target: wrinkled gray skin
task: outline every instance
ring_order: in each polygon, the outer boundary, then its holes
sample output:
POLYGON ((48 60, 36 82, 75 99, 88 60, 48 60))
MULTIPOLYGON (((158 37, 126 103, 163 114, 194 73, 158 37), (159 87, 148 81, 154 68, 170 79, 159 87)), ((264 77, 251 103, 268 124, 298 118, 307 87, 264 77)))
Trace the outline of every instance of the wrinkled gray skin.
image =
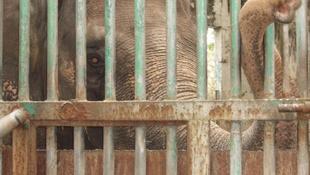
MULTIPOLYGON (((147 100, 164 100, 166 96, 166 31, 165 0, 146 0, 146 84, 147 100)), ((134 60, 135 56, 134 41, 134 8, 133 1, 123 0, 117 0, 116 5, 116 88, 116 100, 134 100, 134 60)), ((105 45, 104 37, 105 33, 104 24, 104 0, 88 0, 87 6, 87 99, 96 101, 104 99, 104 57, 105 45), (91 63, 91 58, 96 58, 100 61, 96 64, 91 63)), ((185 1, 178 0, 177 37, 177 59, 178 63, 177 74, 178 99, 183 100, 196 99, 196 26, 185 11, 185 1)), ((61 100, 75 99, 75 66, 75 8, 74 1, 68 0, 61 0, 59 4, 59 94, 61 100)), ((46 15, 46 1, 32 0, 31 5, 31 76, 31 100, 46 100, 46 15)), ((18 43, 18 0, 4 0, 5 9, 4 34, 4 81, 11 85, 13 89, 17 87, 18 43)), ((134 127, 115 127, 115 149, 134 149, 134 127)), ((255 149, 261 147, 262 124, 255 124, 243 133, 243 149, 255 149)), ((147 149, 165 149, 165 143, 165 127, 148 127, 147 134, 147 149)), ((211 141, 213 149, 228 149, 230 142, 230 134, 211 122, 211 141)), ((96 128, 87 128, 86 149, 102 148, 102 129, 96 128)), ((58 148, 72 148, 72 128, 58 128, 58 148)), ((178 149, 186 149, 186 126, 179 126, 178 131, 178 149)), ((4 100, 16 100, 16 93, 8 87, 4 96, 4 100)), ((44 148, 44 140, 38 139, 38 148, 44 148)), ((44 137, 44 130, 40 129, 37 139, 44 137)))

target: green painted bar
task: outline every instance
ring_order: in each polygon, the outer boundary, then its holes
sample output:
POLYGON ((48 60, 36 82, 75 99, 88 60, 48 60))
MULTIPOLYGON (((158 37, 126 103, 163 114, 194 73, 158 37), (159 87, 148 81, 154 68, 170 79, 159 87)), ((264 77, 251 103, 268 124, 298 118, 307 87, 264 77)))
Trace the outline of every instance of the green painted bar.
POLYGON ((115 59, 116 55, 115 50, 115 0, 106 0, 105 3, 105 29, 106 33, 105 38, 105 50, 106 48, 105 55, 105 84, 105 99, 108 100, 116 100, 115 89, 115 66, 116 68, 115 59))
MULTIPOLYGON (((306 0, 302 0, 302 4, 300 8, 296 12, 296 43, 297 71, 297 79, 298 95, 305 98, 308 97, 308 39, 307 41, 308 35, 308 14, 307 16, 308 11, 307 7, 308 1, 306 0)), ((298 124, 298 156, 297 160, 298 166, 298 175, 309 174, 309 157, 308 152, 309 148, 308 141, 308 120, 303 121, 299 121, 298 124)))
POLYGON ((76 0, 76 99, 81 100, 86 100, 86 0, 76 0))
MULTIPOLYGON (((58 1, 48 0, 47 13, 47 76, 47 101, 57 101, 58 99, 58 42, 58 1)), ((46 134, 46 148, 47 154, 46 165, 50 171, 46 171, 48 175, 57 175, 57 142, 56 127, 49 126, 51 127, 47 127, 46 134)))
POLYGON ((58 100, 58 86, 57 88, 58 82, 58 1, 50 0, 48 0, 47 12, 47 66, 47 99, 50 100, 58 100))
MULTIPOLYGON (((145 0, 134 0, 135 26, 135 100, 146 100, 146 93, 145 64, 145 0)), ((146 146, 145 142, 146 140, 145 136, 146 130, 145 126, 138 126, 136 128, 136 132, 135 155, 135 175, 146 175, 146 146)))
POLYGON ((136 100, 144 100, 146 99, 145 72, 145 0, 135 0, 135 52, 135 92, 136 100))
MULTIPOLYGON (((105 100, 116 100, 115 72, 116 64, 115 41, 115 0, 105 0, 105 29, 106 33, 105 38, 105 91, 105 100)), ((114 131, 113 127, 104 127, 104 141, 103 139, 104 147, 104 175, 114 174, 114 162, 115 158, 114 153, 114 134, 113 136, 114 131)))
POLYGON ((198 99, 207 99, 207 57, 206 53, 207 39, 207 15, 206 17, 207 11, 207 4, 206 0, 198 0, 197 3, 197 54, 197 91, 198 99))
MULTIPOLYGON (((241 93, 241 82, 240 55, 240 41, 239 22, 238 24, 239 18, 239 13, 241 4, 240 0, 231 0, 231 6, 232 40, 231 47, 232 45, 231 67, 231 90, 232 98, 238 98, 238 97, 241 93)), ((230 174, 233 175, 241 175, 242 173, 242 153, 241 140, 242 142, 241 133, 241 122, 239 121, 232 121, 231 124, 231 137, 230 160, 230 174)))
MULTIPOLYGON (((177 99, 177 55, 176 57, 177 51, 177 44, 176 40, 177 36, 176 23, 177 14, 176 7, 176 0, 166 0, 166 4, 167 26, 167 36, 166 40, 167 50, 167 100, 173 100, 177 99)), ((167 136, 166 169, 166 175, 177 175, 177 132, 175 126, 167 126, 167 136)))
POLYGON ((19 100, 21 101, 25 101, 29 100, 29 52, 30 54, 29 48, 30 32, 29 28, 30 24, 30 18, 29 7, 30 3, 29 0, 20 0, 20 27, 19 25, 20 30, 20 34, 19 59, 19 100))
MULTIPOLYGON (((86 43, 86 0, 76 0, 76 99, 81 101, 85 101, 86 99, 86 43)), ((74 175, 85 175, 85 169, 84 146, 84 127, 79 126, 74 128, 74 175)))
MULTIPOLYGON (((265 65, 264 90, 265 94, 267 94, 265 98, 267 98, 271 99, 275 98, 275 72, 274 51, 274 46, 275 42, 274 37, 274 24, 270 24, 267 28, 265 34, 264 44, 265 46, 265 65)), ((264 147, 263 145, 264 151, 264 175, 275 175, 275 149, 274 145, 275 143, 275 125, 274 121, 265 121, 264 126, 264 147)))

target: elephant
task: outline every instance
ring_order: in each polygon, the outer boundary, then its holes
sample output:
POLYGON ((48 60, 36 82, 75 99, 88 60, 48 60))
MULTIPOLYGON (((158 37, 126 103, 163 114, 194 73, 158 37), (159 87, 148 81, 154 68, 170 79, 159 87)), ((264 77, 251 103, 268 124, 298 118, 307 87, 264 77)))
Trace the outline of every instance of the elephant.
MULTIPOLYGON (((157 101, 166 99, 166 27, 165 0, 147 0, 145 5, 146 25, 146 100, 157 101)), ((117 101, 134 100, 134 63, 135 59, 134 34, 134 6, 133 1, 120 0, 116 2, 116 97, 117 101)), ((193 100, 197 98, 196 49, 196 24, 192 20, 187 10, 188 2, 184 0, 177 0, 177 100, 193 100)), ((104 0, 88 0, 87 6, 87 101, 99 101, 104 100, 105 39, 104 16, 104 0)), ((58 38, 59 52, 59 100, 75 99, 75 2, 70 0, 59 0, 59 14, 58 18, 59 32, 58 38)), ((30 85, 31 89, 30 94, 32 100, 46 100, 46 47, 46 2, 41 0, 32 0, 30 9, 31 15, 30 85)), ((4 0, 5 9, 4 22, 4 72, 3 76, 5 93, 4 100, 16 100, 17 96, 18 52, 18 0, 4 0)), ((261 12, 254 16, 262 20, 266 14, 264 10, 269 9, 266 19, 268 22, 262 24, 270 23, 277 20, 272 11, 282 14, 282 9, 295 10, 298 6, 299 0, 290 2, 272 1, 263 0, 264 9, 256 6, 261 12), (276 11, 277 7, 281 7, 281 11, 276 11), (291 9, 291 2, 296 6, 291 9)), ((260 148, 262 144, 263 123, 255 122, 242 134, 243 144, 243 149, 251 150, 260 148)), ((115 149, 134 149, 134 127, 115 127, 115 149)), ((165 149, 165 135, 166 131, 164 126, 147 127, 147 136, 146 141, 147 149, 165 149)), ((211 121, 211 145, 213 149, 229 149, 230 141, 230 133, 224 130, 215 123, 211 121)), ((257 56, 246 50, 251 48, 242 47, 242 66, 248 78, 255 98, 264 98, 260 90, 261 84, 256 84, 256 78, 252 82, 253 74, 247 66, 251 60, 257 60, 257 56)), ((240 15, 240 28, 243 45, 262 45, 256 40, 246 40, 245 34, 250 30, 245 22, 253 18, 252 5, 248 5, 258 0, 249 0, 242 9, 240 15)), ((93 149, 102 148, 102 128, 89 127, 86 133, 86 149, 93 149)), ((66 128, 58 127, 58 148, 63 149, 73 148, 72 133, 72 128, 66 128)), ((186 137, 187 129, 185 124, 177 127, 178 139, 178 150, 186 150, 186 137)), ((44 128, 38 132, 38 148, 44 148, 44 133, 44 128)), ((261 77, 261 64, 255 64, 259 70, 256 77, 261 77)), ((265 26, 260 26, 258 32, 263 33, 265 26)), ((277 72, 279 82, 278 87, 282 81, 277 72)), ((263 39, 260 34, 257 39, 263 39)))

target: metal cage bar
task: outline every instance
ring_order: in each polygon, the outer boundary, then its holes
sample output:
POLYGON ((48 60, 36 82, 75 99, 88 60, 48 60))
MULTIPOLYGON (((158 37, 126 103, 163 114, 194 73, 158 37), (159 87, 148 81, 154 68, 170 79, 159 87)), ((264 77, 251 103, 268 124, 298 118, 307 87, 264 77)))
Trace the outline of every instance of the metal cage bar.
MULTIPOLYGON (((134 0, 135 26, 135 100, 146 100, 145 69, 145 0, 134 0)), ((146 143, 145 145, 146 140, 145 135, 146 137, 146 130, 145 126, 137 126, 136 129, 135 155, 135 175, 146 175, 146 143)))
MULTIPOLYGON (((307 13, 308 11, 307 7, 308 1, 306 0, 302 0, 302 4, 300 8, 296 12, 296 42, 297 56, 296 54, 297 60, 297 85, 298 89, 297 92, 300 97, 308 97, 308 63, 308 32, 308 17, 307 13)), ((309 174, 309 157, 308 152, 309 154, 308 127, 308 119, 303 121, 298 121, 298 156, 297 160, 298 164, 298 175, 309 174)), ((297 114, 301 116, 304 114, 297 114)))
MULTIPOLYGON (((177 36, 176 23, 177 14, 176 7, 176 0, 166 0, 167 27, 167 37, 166 42, 167 48, 166 52, 167 52, 167 100, 173 100, 177 99, 177 55, 176 57, 177 51, 177 46, 176 40, 177 36)), ((167 132, 166 167, 166 175, 177 175, 177 135, 176 126, 167 126, 167 132)))
MULTIPOLYGON (((112 100, 116 100, 115 77, 116 58, 115 47, 115 0, 105 0, 105 29, 106 33, 105 40, 105 49, 106 47, 105 57, 105 100, 111 101, 112 100)), ((114 131, 113 127, 104 127, 104 173, 105 175, 114 174, 114 162, 115 158, 114 153, 114 139, 113 135, 114 131)))
MULTIPOLYGON (((3 18, 4 20, 3 15, 4 14, 3 12, 4 8, 3 10, 3 0, 0 0, 0 77, 2 77, 3 71, 3 63, 2 65, 3 61, 3 18)), ((0 175, 2 175, 2 159, 3 161, 2 156, 2 138, 0 138, 0 175)), ((2 101, 2 78, 0 78, 0 101, 2 101)))
MULTIPOLYGON (((239 17, 239 13, 241 4, 241 0, 232 0, 231 3, 231 10, 232 32, 232 45, 231 68, 231 89, 232 97, 234 98, 238 98, 238 97, 241 93, 241 80, 240 57, 240 40, 239 23, 238 25, 239 17)), ((242 173, 242 148, 241 139, 242 141, 241 134, 241 122, 239 121, 232 121, 231 124, 231 142, 230 147, 231 145, 230 152, 230 174, 233 175, 241 175, 242 173)))
MULTIPOLYGON (((264 88, 264 93, 270 95, 265 97, 266 98, 275 98, 275 72, 274 51, 274 24, 272 24, 267 27, 265 34, 265 67, 264 88)), ((275 151, 274 147, 275 139, 275 125, 274 121, 265 121, 264 126, 264 159, 263 164, 264 162, 264 175, 275 175, 275 151)))
MULTIPOLYGON (((84 101, 86 100, 86 0, 76 0, 76 99, 84 101)), ((84 142, 84 127, 79 126, 74 128, 74 175, 84 175, 85 173, 84 142)))
POLYGON ((288 68, 290 64, 289 55, 290 55, 289 50, 290 50, 289 45, 289 24, 283 24, 282 27, 282 35, 281 39, 282 47, 282 67, 287 69, 283 69, 283 93, 285 97, 289 97, 290 95, 290 81, 289 70, 288 68))
MULTIPOLYGON (((58 1, 48 0, 47 12, 47 76, 48 74, 47 81, 47 101, 57 101, 58 99, 58 42, 58 1)), ((46 166, 49 171, 47 171, 47 175, 57 175, 57 140, 56 127, 52 126, 46 127, 46 155, 47 157, 46 162, 46 166)))

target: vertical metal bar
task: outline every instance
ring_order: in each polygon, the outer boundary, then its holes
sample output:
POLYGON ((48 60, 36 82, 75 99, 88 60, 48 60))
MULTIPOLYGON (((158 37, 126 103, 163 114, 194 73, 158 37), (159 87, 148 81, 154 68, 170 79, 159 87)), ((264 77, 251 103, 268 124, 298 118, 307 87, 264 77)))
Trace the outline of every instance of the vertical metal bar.
MULTIPOLYGON (((271 24, 271 25, 267 27, 265 34, 265 70, 264 87, 264 93, 269 95, 264 98, 274 98, 275 96, 275 73, 274 52, 274 24, 271 24)), ((274 133, 275 135, 275 125, 274 121, 265 121, 264 126, 264 175, 275 175, 275 153, 274 146, 275 138, 274 133)))
POLYGON ((46 158, 46 166, 48 171, 46 171, 47 173, 47 175, 57 175, 57 140, 56 131, 55 127, 47 127, 46 134, 46 155, 47 153, 46 158))
MULTIPOLYGON (((76 0, 76 99, 81 100, 86 100, 86 0, 76 0)), ((85 175, 85 166, 84 149, 85 151, 84 144, 84 127, 75 127, 74 130, 74 175, 85 175)))
MULTIPOLYGON (((116 66, 115 61, 116 57, 115 46, 115 0, 105 0, 105 32, 106 30, 105 43, 106 48, 105 57, 105 77, 105 100, 116 100, 115 79, 115 68, 116 66)), ((114 131, 113 127, 105 127, 104 130, 104 170, 103 174, 105 175, 114 174, 114 158, 115 160, 114 151, 114 139, 113 135, 114 131)))
MULTIPOLYGON (((146 100, 145 69, 145 0, 134 0, 135 20, 135 100, 146 100)), ((146 128, 143 126, 138 126, 136 128, 136 132, 135 155, 135 175, 146 175, 146 143, 145 145, 146 128)))
MULTIPOLYGON (((211 170, 210 161, 210 120, 193 120, 188 122, 188 155, 189 161, 188 174, 210 174, 211 170)), ((196 3, 197 11, 196 9, 197 17, 197 93, 198 99, 204 100, 207 99, 207 57, 206 53, 207 45, 207 0, 197 0, 196 3)), ((202 115, 201 113, 196 115, 202 115)))
POLYGON ((84 127, 74 127, 74 175, 84 175, 85 173, 85 162, 84 149, 85 151, 84 142, 84 136, 85 138, 84 131, 84 127))
POLYGON ((20 0, 20 37, 19 58, 19 100, 23 101, 24 100, 29 100, 29 42, 30 38, 29 37, 30 33, 29 31, 30 21, 29 4, 30 6, 29 0, 20 0))
MULTIPOLYGON (((238 22, 239 18, 239 13, 241 4, 240 0, 232 0, 231 3, 231 12, 232 34, 232 46, 231 69, 231 89, 232 97, 234 98, 238 98, 238 97, 241 93, 240 59, 240 35, 238 22)), ((230 174, 233 175, 241 175, 242 173, 242 150, 241 139, 242 141, 241 134, 241 122, 239 121, 232 121, 231 124, 231 137, 230 160, 230 174)))
POLYGON ((215 63, 215 72, 216 90, 216 98, 217 100, 221 99, 222 85, 222 63, 221 65, 222 57, 222 53, 221 48, 222 50, 221 43, 221 29, 214 29, 215 37, 214 35, 215 41, 214 40, 215 47, 215 51, 214 55, 215 63))
POLYGON ((76 0, 76 98, 79 100, 86 100, 86 0, 76 0))
POLYGON ((285 97, 289 97, 290 93, 290 73, 290 69, 288 69, 290 64, 289 55, 289 24, 283 24, 282 29, 282 36, 281 40, 282 46, 282 67, 286 69, 283 69, 283 93, 285 97))
MULTIPOLYGON (((177 99, 177 69, 176 44, 176 38, 177 34, 176 25, 176 17, 177 13, 176 8, 176 0, 166 0, 167 27, 167 40, 166 38, 167 45, 167 100, 173 100, 177 99)), ((175 126, 167 126, 167 141, 166 164, 166 175, 177 175, 177 132, 175 126)))
MULTIPOLYGON (((308 38, 307 34, 308 30, 308 17, 307 13, 308 11, 307 7, 308 1, 306 0, 302 0, 302 4, 300 8, 296 11, 296 29, 297 61, 297 74, 298 80, 297 78, 298 95, 301 97, 308 97, 308 75, 307 73, 308 69, 307 65, 308 53, 308 42, 307 38, 308 38)), ((308 153, 309 149, 308 144, 308 120, 304 121, 298 121, 298 142, 299 140, 298 147, 298 175, 309 174, 309 157, 308 153)), ((297 115, 302 115, 301 113, 297 115)))
MULTIPOLYGON (((3 71, 2 67, 4 66, 2 66, 3 60, 3 0, 0 0, 0 77, 2 77, 3 71)), ((3 152, 2 147, 2 140, 0 137, 0 175, 2 175, 2 150, 3 152)), ((2 78, 0 78, 0 101, 4 100, 2 98, 2 78)))
MULTIPOLYGON (((47 76, 48 74, 47 81, 47 100, 52 101, 57 101, 58 99, 58 42, 58 1, 48 0, 47 13, 47 52, 47 76)), ((57 175, 57 142, 56 127, 47 127, 46 134, 46 151, 47 153, 46 166, 49 171, 47 171, 47 175, 57 175)))
MULTIPOLYGON (((30 19, 29 6, 30 4, 29 0, 21 0, 19 5, 20 9, 20 21, 19 30, 20 34, 19 53, 19 98, 20 101, 25 101, 29 100, 29 39, 30 31, 29 33, 30 19)), ((25 174, 29 174, 29 160, 28 162, 29 156, 29 121, 28 124, 28 128, 23 125, 13 130, 12 136, 13 140, 13 175, 25 174)))

